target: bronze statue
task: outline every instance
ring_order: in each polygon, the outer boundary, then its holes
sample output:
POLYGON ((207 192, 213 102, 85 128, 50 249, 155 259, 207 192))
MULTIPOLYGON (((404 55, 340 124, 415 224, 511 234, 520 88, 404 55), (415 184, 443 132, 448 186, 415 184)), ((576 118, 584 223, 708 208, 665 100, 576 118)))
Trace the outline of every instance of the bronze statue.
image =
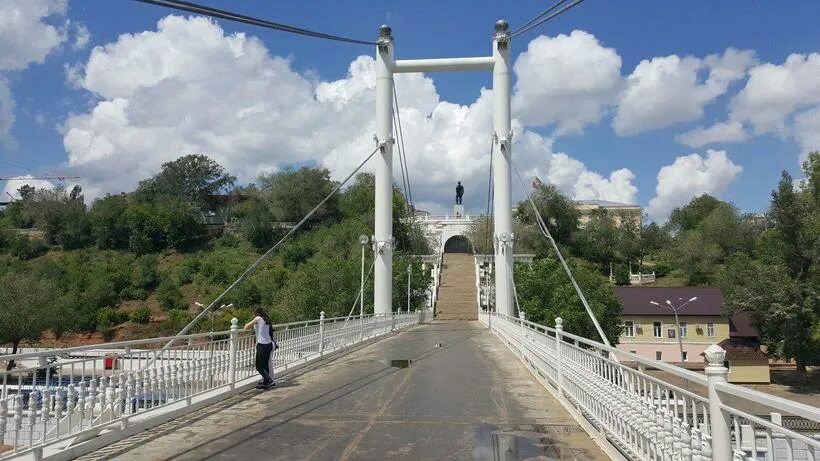
POLYGON ((460 180, 456 188, 456 204, 462 204, 462 199, 464 191, 464 187, 462 186, 460 180))

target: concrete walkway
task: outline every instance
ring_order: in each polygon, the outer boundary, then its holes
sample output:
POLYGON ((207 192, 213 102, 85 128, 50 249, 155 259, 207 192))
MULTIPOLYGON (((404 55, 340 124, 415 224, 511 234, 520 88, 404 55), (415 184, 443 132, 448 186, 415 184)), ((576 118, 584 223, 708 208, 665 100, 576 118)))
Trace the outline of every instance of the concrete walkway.
POLYGON ((608 459, 574 421, 498 339, 477 322, 436 322, 399 333, 282 379, 273 391, 250 391, 203 410, 125 440, 81 459, 164 460, 243 459, 261 460, 382 460, 386 459, 431 460, 504 460, 533 459, 594 461, 608 459), (407 368, 391 365, 392 360, 409 360, 407 368))

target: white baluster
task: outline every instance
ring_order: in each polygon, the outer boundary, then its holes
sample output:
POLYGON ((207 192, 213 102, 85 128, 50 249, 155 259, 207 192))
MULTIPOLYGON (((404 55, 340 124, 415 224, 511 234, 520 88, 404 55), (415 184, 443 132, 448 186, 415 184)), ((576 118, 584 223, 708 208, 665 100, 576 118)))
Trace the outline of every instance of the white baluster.
POLYGON ((17 394, 14 399, 15 403, 14 407, 15 407, 14 425, 15 433, 15 441, 14 446, 17 447, 17 439, 18 439, 23 426, 23 398, 22 394, 17 394))
POLYGON ((703 454, 703 444, 701 432, 697 427, 693 427, 691 431, 691 445, 692 449, 691 460, 694 461, 704 461, 703 454))
POLYGON ((37 402, 39 395, 39 391, 34 390, 29 394, 28 407, 28 418, 29 442, 29 446, 33 446, 33 435, 36 427, 37 419, 37 402))
POLYGON ((7 399, 3 398, 4 399, 0 399, 0 445, 5 445, 5 433, 7 425, 7 420, 10 416, 8 413, 8 404, 7 399))

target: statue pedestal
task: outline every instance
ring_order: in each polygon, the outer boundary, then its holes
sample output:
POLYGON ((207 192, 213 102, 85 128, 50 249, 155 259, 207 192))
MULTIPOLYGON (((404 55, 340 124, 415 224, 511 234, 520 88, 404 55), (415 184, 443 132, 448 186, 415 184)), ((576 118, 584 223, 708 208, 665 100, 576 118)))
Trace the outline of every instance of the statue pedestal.
POLYGON ((456 217, 464 217, 464 208, 463 204, 455 204, 454 207, 453 211, 453 215, 456 217))

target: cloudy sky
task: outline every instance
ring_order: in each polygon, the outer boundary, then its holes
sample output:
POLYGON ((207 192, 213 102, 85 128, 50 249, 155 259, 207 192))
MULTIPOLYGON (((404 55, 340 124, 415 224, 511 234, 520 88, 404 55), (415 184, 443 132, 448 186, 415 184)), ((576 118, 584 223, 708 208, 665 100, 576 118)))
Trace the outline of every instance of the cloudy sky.
MULTIPOLYGON (((373 48, 326 41, 180 14, 132 1, 50 0, 1 0, 0 17, 0 177, 31 175, 78 175, 88 198, 132 189, 139 180, 156 172, 162 162, 190 153, 204 153, 220 161, 246 183, 260 173, 313 163, 329 168, 337 178, 343 177, 373 149, 374 101, 373 48)), ((817 1, 768 2, 760 0, 665 2, 589 0, 566 15, 514 40, 514 159, 521 172, 555 184, 576 199, 601 199, 642 204, 653 219, 664 221, 672 209, 707 191, 751 212, 764 210, 782 169, 798 175, 801 158, 820 146, 820 31, 815 25, 820 9, 817 1)), ((475 72, 459 74, 399 75, 396 82, 414 197, 419 207, 444 212, 451 202, 456 179, 466 184, 465 206, 476 213, 485 207, 491 126, 491 74, 475 72)), ((460 1, 444 2, 276 2, 202 0, 206 4, 331 33, 373 40, 381 22, 393 26, 397 58, 489 55, 493 22, 506 17, 514 29, 544 8, 545 2, 460 1)), ((0 182, 0 190, 14 194, 19 182, 0 182)))

